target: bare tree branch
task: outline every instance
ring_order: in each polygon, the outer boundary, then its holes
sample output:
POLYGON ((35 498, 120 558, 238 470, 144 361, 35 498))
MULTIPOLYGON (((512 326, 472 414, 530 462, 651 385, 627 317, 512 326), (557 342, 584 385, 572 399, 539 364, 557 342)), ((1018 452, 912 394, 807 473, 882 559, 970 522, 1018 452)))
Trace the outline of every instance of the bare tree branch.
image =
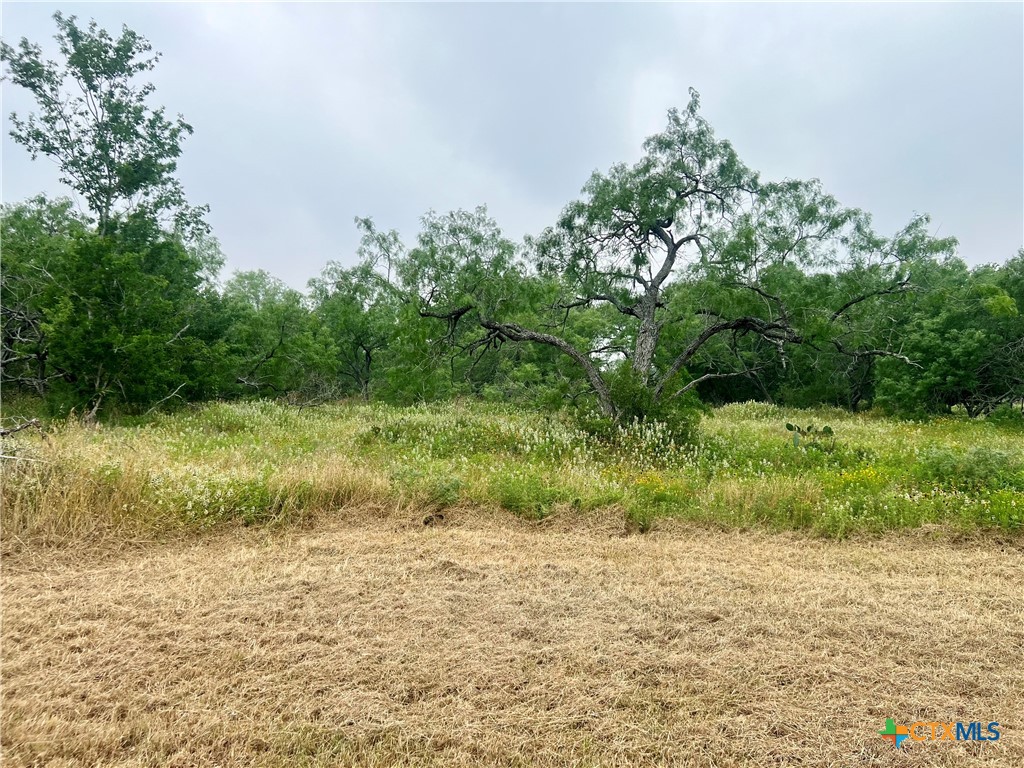
POLYGON ((608 416, 614 416, 616 412, 611 396, 611 392, 594 363, 590 358, 564 339, 548 334, 541 333, 527 329, 515 323, 500 323, 490 320, 483 320, 480 325, 489 330, 513 341, 529 341, 554 347, 573 359, 583 370, 595 392, 603 410, 608 416))
POLYGON ((31 419, 15 427, 4 429, 0 427, 0 437, 6 437, 24 430, 26 429, 33 428, 42 429, 38 419, 31 419))
POLYGON ((911 288, 910 277, 909 275, 894 285, 887 288, 863 294, 852 299, 844 304, 832 314, 831 319, 833 321, 837 320, 842 314, 857 304, 874 297, 905 292, 911 288))
POLYGON ((705 374, 692 381, 674 393, 673 398, 681 396, 705 381, 719 379, 741 376, 752 375, 765 367, 763 366, 758 366, 750 369, 727 373, 711 373, 705 374))

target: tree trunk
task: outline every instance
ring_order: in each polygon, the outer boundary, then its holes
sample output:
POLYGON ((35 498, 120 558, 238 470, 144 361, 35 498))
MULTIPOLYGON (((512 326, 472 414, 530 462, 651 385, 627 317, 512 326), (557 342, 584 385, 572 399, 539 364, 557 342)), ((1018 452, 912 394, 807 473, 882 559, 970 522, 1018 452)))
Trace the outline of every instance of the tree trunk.
POLYGON ((657 303, 657 292, 649 292, 641 302, 637 308, 640 320, 632 363, 633 369, 645 386, 649 382, 653 365, 653 359, 658 340, 660 330, 655 318, 655 314, 657 303))
POLYGON ((365 347, 363 348, 365 359, 365 376, 362 385, 362 399, 367 402, 369 401, 370 397, 369 389, 372 363, 372 357, 370 349, 365 347))

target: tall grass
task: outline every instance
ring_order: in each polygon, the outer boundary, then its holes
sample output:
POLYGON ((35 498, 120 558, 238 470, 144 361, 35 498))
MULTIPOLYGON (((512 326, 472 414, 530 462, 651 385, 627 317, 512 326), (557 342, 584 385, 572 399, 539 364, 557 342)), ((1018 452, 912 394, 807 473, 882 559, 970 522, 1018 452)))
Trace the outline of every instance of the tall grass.
POLYGON ((658 425, 633 424, 599 440, 564 417, 475 404, 451 404, 405 408, 360 404, 300 410, 269 402, 205 404, 180 413, 90 427, 70 421, 41 433, 23 432, 4 440, 0 521, 4 538, 82 538, 110 530, 158 531, 207 528, 224 522, 281 523, 358 504, 416 507, 431 511, 458 505, 496 507, 536 520, 569 509, 616 508, 642 531, 666 517, 686 518, 717 526, 801 529, 832 536, 935 524, 960 528, 1020 529, 1024 521, 1024 440, 1019 429, 963 419, 906 422, 829 410, 788 411, 755 402, 721 408, 703 420, 695 444, 678 446, 658 425), (831 424, 836 439, 793 446, 785 422, 831 424))

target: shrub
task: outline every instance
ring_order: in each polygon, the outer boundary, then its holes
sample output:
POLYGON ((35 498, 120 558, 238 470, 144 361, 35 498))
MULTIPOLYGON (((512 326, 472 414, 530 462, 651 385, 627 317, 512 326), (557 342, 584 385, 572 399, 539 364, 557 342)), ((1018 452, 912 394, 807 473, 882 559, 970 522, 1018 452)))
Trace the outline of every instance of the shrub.
POLYGON ((576 423, 580 431, 594 438, 613 453, 618 460, 624 460, 640 468, 667 468, 681 465, 694 455, 699 438, 699 425, 703 410, 695 396, 665 399, 656 402, 652 391, 640 379, 628 363, 620 366, 610 377, 611 394, 618 412, 618 419, 613 419, 590 408, 584 408, 576 412, 576 423))
POLYGON ((404 497, 427 510, 436 511, 453 506, 460 500, 463 484, 461 478, 451 475, 403 467, 391 471, 391 485, 394 493, 400 498, 404 497))
POLYGON ((663 516, 682 515, 690 510, 697 493, 690 482, 684 478, 667 478, 660 474, 647 472, 636 478, 631 485, 626 505, 627 518, 638 526, 639 532, 647 532, 651 528, 656 517, 663 516))
POLYGON ((986 421, 1001 427, 1016 429, 1024 429, 1024 409, 1007 404, 1002 404, 995 409, 986 417, 986 421))
POLYGON ((977 446, 964 453, 940 447, 931 447, 921 454, 915 468, 915 474, 919 479, 943 488, 968 492, 999 489, 1024 489, 1024 479, 1019 462, 1007 452, 983 446, 977 446))
POLYGON ((489 482, 489 494, 505 509, 527 518, 542 519, 549 514, 553 504, 570 501, 570 493, 565 489, 552 485, 536 472, 525 469, 515 469, 495 475, 489 482))
MULTIPOLYGON (((611 375, 609 383, 613 402, 618 412, 619 422, 623 424, 653 422, 661 423, 665 426, 672 441, 679 446, 695 443, 701 415, 700 402, 692 392, 680 397, 665 397, 655 401, 654 392, 641 378, 628 362, 620 365, 611 375)), ((671 381, 665 391, 671 392, 673 388, 671 381)))

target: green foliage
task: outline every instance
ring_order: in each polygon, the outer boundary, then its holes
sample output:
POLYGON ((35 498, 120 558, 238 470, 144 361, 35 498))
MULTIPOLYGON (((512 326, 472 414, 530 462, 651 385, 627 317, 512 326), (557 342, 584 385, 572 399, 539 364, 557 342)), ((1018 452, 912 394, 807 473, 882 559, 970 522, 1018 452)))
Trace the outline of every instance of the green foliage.
POLYGON ((1024 491, 1024 462, 1008 452, 984 446, 976 446, 964 452, 936 446, 926 449, 919 458, 913 472, 921 481, 952 490, 976 493, 988 489, 1002 489, 1024 491))
POLYGON ((670 440, 679 447, 695 442, 697 427, 701 417, 701 405, 694 395, 670 398, 658 398, 639 373, 630 364, 621 364, 609 376, 609 388, 618 416, 619 423, 656 423, 664 425, 670 440))
MULTIPOLYGON (((927 216, 917 216, 891 236, 879 235, 865 212, 841 205, 818 181, 767 181, 746 165, 702 115, 696 91, 685 108, 669 112, 665 129, 646 140, 640 160, 595 173, 550 229, 517 245, 483 208, 426 214, 411 246, 365 217, 355 220, 361 235, 355 267, 331 261, 303 294, 264 272, 243 272, 219 285, 220 250, 201 222, 205 209, 189 206, 174 173, 190 125, 151 105, 153 86, 138 81, 158 63, 147 40, 125 26, 117 36, 56 13, 60 62, 47 62, 34 42, 0 46, 10 80, 35 96, 37 113, 12 117, 13 137, 32 153, 56 160, 65 182, 85 199, 92 218, 76 214, 70 202, 37 199, 2 209, 3 256, 0 366, 4 385, 45 398, 55 414, 94 413, 101 406, 132 415, 212 398, 279 397, 300 409, 352 397, 399 405, 472 399, 555 412, 574 411, 583 436, 574 448, 541 438, 524 454, 516 437, 477 423, 454 425, 442 436, 412 419, 365 438, 368 450, 423 441, 423 452, 447 461, 463 448, 522 455, 617 452, 636 467, 685 464, 701 442, 700 405, 765 400, 791 407, 839 406, 853 413, 876 405, 902 416, 962 412, 1012 426, 1024 392, 1024 250, 1002 266, 969 267, 951 256, 956 240, 932 237, 927 216)), ((858 458, 822 430, 793 426, 793 445, 812 450, 785 459, 810 468, 825 452, 834 469, 858 458)), ((719 450, 713 439, 703 444, 706 455, 719 450)))
POLYGON ((188 207, 180 184, 174 176, 183 138, 192 133, 192 127, 180 117, 170 121, 162 108, 152 109, 148 102, 154 86, 134 82, 138 76, 155 68, 158 57, 147 40, 125 26, 116 39, 93 21, 81 28, 75 17, 56 12, 53 17, 58 29, 55 38, 64 61, 60 64, 43 58, 42 47, 23 38, 17 48, 0 43, 0 58, 8 67, 10 80, 33 94, 39 111, 24 119, 13 113, 11 137, 28 149, 34 159, 41 154, 52 158, 61 169, 61 180, 83 197, 98 220, 100 234, 108 234, 108 226, 118 214, 130 210, 144 218, 157 218, 168 213, 179 228, 203 232, 202 217, 206 209, 188 207))
POLYGON ((675 449, 657 424, 617 425, 621 435, 614 443, 589 437, 561 418, 509 408, 470 404, 404 408, 356 403, 299 410, 270 401, 210 404, 89 429, 70 424, 51 430, 46 440, 29 430, 4 439, 3 453, 24 459, 4 473, 2 508, 20 511, 11 526, 53 509, 62 517, 98 515, 107 504, 112 517, 135 516, 198 528, 228 522, 281 522, 316 511, 344 515, 346 505, 362 503, 427 511, 497 506, 533 520, 569 510, 621 513, 625 530, 647 531, 664 518, 684 519, 718 528, 751 527, 800 530, 836 537, 929 525, 952 529, 997 528, 1010 533, 1024 526, 1024 449, 1016 433, 979 420, 939 419, 918 423, 831 411, 794 411, 752 402, 715 409, 700 421, 696 445, 675 449), (779 440, 779 416, 793 424, 829 421, 844 440, 832 451, 798 450, 779 440))
POLYGON ((1008 429, 1015 429, 1024 430, 1024 410, 1017 406, 1006 403, 997 407, 986 416, 986 421, 1008 429))
POLYGON ((132 217, 111 226, 111 234, 101 236, 69 212, 68 204, 37 199, 30 204, 5 208, 2 215, 5 238, 3 285, 6 303, 3 315, 3 379, 46 396, 57 414, 94 407, 100 402, 142 405, 170 399, 196 399, 212 395, 219 352, 206 321, 211 298, 202 273, 208 269, 211 255, 195 253, 142 218, 132 217))
MULTIPOLYGON (((372 388, 377 387, 382 359, 394 363, 387 356, 389 346, 406 347, 402 352, 413 353, 400 337, 402 301, 401 292, 390 281, 406 255, 396 232, 381 233, 369 219, 356 219, 357 224, 364 234, 358 251, 360 262, 356 268, 346 269, 335 262, 329 262, 319 278, 310 281, 310 290, 315 321, 329 346, 329 374, 339 381, 339 393, 356 394, 369 400, 372 388)), ((397 384, 398 371, 392 370, 391 382, 397 384)))
POLYGON ((901 330, 905 354, 918 364, 912 369, 893 360, 884 360, 879 365, 878 402, 889 411, 906 415, 947 412, 960 407, 972 416, 986 413, 1004 404, 1010 404, 1024 397, 1024 319, 1016 309, 1019 302, 1024 302, 1024 281, 1020 277, 1024 256, 1019 255, 1000 268, 982 267, 971 270, 961 261, 951 260, 941 265, 922 265, 922 281, 927 288, 915 296, 911 311, 901 330))
MULTIPOLYGON (((533 403, 591 399, 604 416, 624 424, 640 420, 664 422, 679 442, 691 440, 693 417, 672 402, 690 391, 726 401, 737 397, 784 395, 787 402, 842 404, 854 409, 874 396, 876 360, 894 356, 892 308, 912 287, 906 268, 950 253, 956 240, 930 237, 927 217, 919 216, 890 238, 875 233, 865 212, 841 206, 817 181, 768 183, 741 162, 730 142, 718 138, 699 110, 699 97, 692 91, 688 108, 669 112, 667 129, 645 141, 643 157, 633 165, 619 164, 590 178, 580 199, 567 205, 556 225, 517 250, 483 209, 426 215, 416 246, 405 252, 395 235, 368 230, 395 266, 395 284, 451 350, 452 391, 495 398, 519 395, 529 381, 533 403), (520 377, 507 364, 508 356, 524 366, 520 377), (545 349, 543 354, 521 354, 523 345, 545 349), (693 378, 674 386, 687 370, 693 378), (624 359, 636 377, 626 376, 624 359)), ((593 428, 608 433, 612 427, 594 422, 593 428)), ((1001 297, 991 306, 1009 312, 1001 297)))
POLYGON ((786 430, 792 433, 792 443, 795 449, 803 445, 819 448, 826 447, 830 450, 835 446, 835 435, 830 425, 825 425, 819 429, 813 423, 804 427, 788 422, 785 425, 786 430))
POLYGON ((78 239, 87 231, 88 222, 75 214, 71 200, 50 201, 40 196, 27 202, 3 207, 0 216, 0 241, 3 249, 0 282, 3 304, 0 320, 0 374, 6 387, 5 400, 12 391, 10 384, 45 397, 48 383, 56 374, 49 360, 49 340, 43 328, 51 301, 53 284, 63 272, 78 239))
POLYGON ((488 489, 491 495, 503 508, 516 514, 531 519, 539 520, 548 516, 556 503, 570 501, 570 496, 567 490, 549 482, 536 472, 515 468, 494 475, 490 482, 488 489))
POLYGON ((263 271, 237 273, 225 284, 222 294, 222 310, 227 321, 223 338, 231 366, 230 379, 224 382, 225 392, 257 395, 286 393, 300 390, 309 379, 329 366, 328 359, 332 350, 330 340, 321 335, 305 304, 302 294, 263 271))
POLYGON ((221 263, 219 250, 201 220, 206 209, 188 206, 175 173, 181 142, 193 129, 179 117, 173 122, 148 104, 154 86, 134 82, 139 75, 153 69, 157 60, 146 40, 127 27, 115 38, 92 22, 86 28, 58 12, 54 16, 62 62, 44 60, 40 46, 22 38, 17 48, 0 43, 0 54, 12 82, 34 95, 38 111, 24 119, 11 114, 12 137, 28 149, 33 158, 43 154, 58 163, 63 181, 84 198, 96 222, 74 215, 67 201, 52 203, 40 198, 21 206, 5 206, 3 213, 5 304, 3 330, 4 380, 47 397, 56 413, 95 411, 101 403, 135 407, 209 397, 217 392, 224 353, 217 337, 222 325, 214 316, 218 301, 211 284, 221 263))

